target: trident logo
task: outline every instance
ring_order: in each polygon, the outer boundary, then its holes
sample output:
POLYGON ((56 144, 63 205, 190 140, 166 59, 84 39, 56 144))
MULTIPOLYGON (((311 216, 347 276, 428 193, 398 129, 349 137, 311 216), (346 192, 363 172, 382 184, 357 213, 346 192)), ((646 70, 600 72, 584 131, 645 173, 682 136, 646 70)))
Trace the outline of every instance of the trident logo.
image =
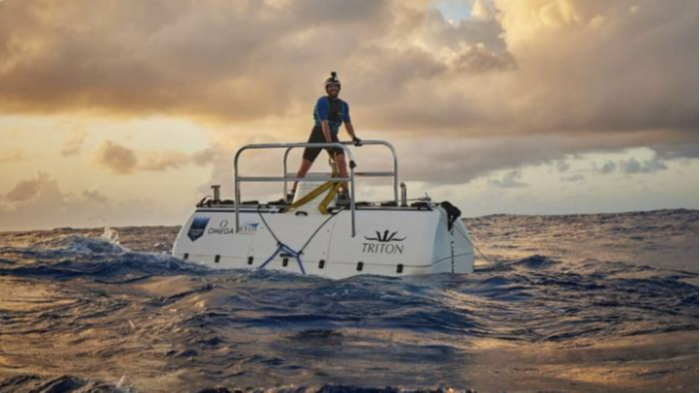
POLYGON ((365 235, 365 239, 371 241, 375 241, 383 243, 396 242, 400 242, 406 239, 405 237, 403 238, 395 238, 395 237, 398 233, 397 231, 390 234, 389 230, 385 230, 383 234, 378 231, 375 232, 377 236, 376 238, 370 238, 366 236, 365 235))

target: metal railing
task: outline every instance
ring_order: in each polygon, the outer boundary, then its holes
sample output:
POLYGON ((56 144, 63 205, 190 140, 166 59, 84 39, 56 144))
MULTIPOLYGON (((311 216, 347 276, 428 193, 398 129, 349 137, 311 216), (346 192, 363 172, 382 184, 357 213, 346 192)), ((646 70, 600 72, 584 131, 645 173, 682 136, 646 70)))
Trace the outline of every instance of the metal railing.
MULTIPOLYGON (((399 198, 398 167, 398 159, 394 146, 388 142, 379 140, 368 140, 362 142, 362 146, 366 146, 379 145, 387 147, 391 151, 393 158, 393 172, 357 172, 354 174, 358 176, 379 177, 393 177, 394 199, 398 204, 399 198)), ((286 177, 288 174, 287 169, 287 165, 289 154, 296 147, 289 147, 285 152, 283 160, 283 172, 286 177)), ((288 187, 288 181, 284 181, 283 190, 284 194, 286 195, 288 187)), ((350 145, 354 145, 354 143, 349 141, 337 142, 346 146, 350 145)), ((291 181, 295 179, 287 179, 291 181)))
POLYGON ((245 145, 237 151, 234 160, 234 192, 235 226, 236 234, 240 229, 239 206, 241 202, 241 190, 240 183, 247 182, 284 182, 284 196, 286 196, 288 181, 301 181, 310 179, 291 176, 287 173, 287 163, 289 154, 293 149, 310 147, 323 148, 338 148, 344 150, 349 160, 349 177, 315 176, 313 181, 350 182, 350 204, 352 237, 356 236, 355 211, 355 176, 380 177, 393 177, 394 195, 397 206, 399 201, 398 184, 398 160, 395 148, 389 143, 385 141, 371 140, 363 141, 362 145, 384 145, 392 152, 394 172, 354 172, 356 166, 352 152, 348 147, 353 142, 317 143, 286 143, 264 144, 253 144, 245 145), (283 160, 283 176, 239 176, 239 159, 243 151, 257 149, 282 149, 286 149, 283 160))

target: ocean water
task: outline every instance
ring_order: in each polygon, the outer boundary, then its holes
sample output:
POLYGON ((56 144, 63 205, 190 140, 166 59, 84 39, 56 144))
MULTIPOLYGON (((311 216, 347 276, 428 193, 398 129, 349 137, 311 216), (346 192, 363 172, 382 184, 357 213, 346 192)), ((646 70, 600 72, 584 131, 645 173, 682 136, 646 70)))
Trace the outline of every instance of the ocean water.
POLYGON ((251 390, 262 391, 468 391, 698 391, 698 211, 669 210, 652 212, 571 216, 490 216, 465 220, 481 253, 475 274, 396 278, 362 276, 339 281, 267 271, 214 271, 176 259, 168 255, 179 227, 147 227, 83 229, 0 233, 0 392, 155 392, 251 390))

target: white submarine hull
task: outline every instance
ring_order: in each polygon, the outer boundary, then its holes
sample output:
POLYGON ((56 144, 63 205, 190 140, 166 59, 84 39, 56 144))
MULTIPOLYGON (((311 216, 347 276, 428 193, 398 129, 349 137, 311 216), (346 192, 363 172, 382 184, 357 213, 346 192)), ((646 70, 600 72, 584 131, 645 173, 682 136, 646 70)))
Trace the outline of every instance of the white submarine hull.
POLYGON ((180 231, 173 248, 173 256, 218 269, 267 269, 338 279, 364 274, 400 277, 410 275, 449 273, 459 274, 472 273, 474 268, 474 249, 466 229, 460 219, 460 211, 448 202, 432 203, 427 197, 409 205, 405 185, 401 184, 401 196, 399 200, 398 160, 395 148, 387 141, 365 141, 356 146, 351 142, 252 144, 241 147, 234 157, 234 200, 220 200, 218 186, 213 186, 214 196, 209 200, 203 199, 180 231), (308 147, 341 149, 349 161, 349 173, 343 177, 335 164, 331 166, 331 174, 312 174, 299 178, 288 170, 287 160, 291 151, 308 147), (240 169, 239 162, 243 152, 256 150, 283 151, 281 176, 245 176, 240 169), (394 200, 382 202, 356 202, 356 176, 392 178, 394 200), (351 146, 355 148, 385 147, 393 155, 393 171, 357 171, 351 146), (262 205, 258 201, 242 202, 241 191, 243 183, 278 182, 283 184, 284 199, 262 205), (287 202, 288 184, 297 181, 299 185, 293 202, 287 202), (337 192, 343 185, 350 192, 342 202, 337 192))
POLYGON ((355 211, 356 233, 352 237, 351 212, 345 209, 334 208, 329 215, 308 214, 303 211, 286 212, 274 206, 239 206, 240 231, 235 230, 235 206, 200 206, 181 229, 173 248, 173 256, 218 269, 268 269, 338 279, 365 274, 401 277, 401 276, 446 273, 464 274, 474 272, 474 250, 462 220, 450 217, 441 205, 424 203, 417 207, 357 207, 355 211))

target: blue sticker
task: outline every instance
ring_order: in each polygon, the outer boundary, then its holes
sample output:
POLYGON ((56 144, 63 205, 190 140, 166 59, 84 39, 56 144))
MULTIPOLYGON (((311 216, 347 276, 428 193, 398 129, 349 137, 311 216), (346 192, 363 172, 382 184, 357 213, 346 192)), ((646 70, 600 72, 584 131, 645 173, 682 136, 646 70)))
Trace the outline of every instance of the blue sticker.
POLYGON ((206 228, 210 219, 209 217, 198 217, 193 220, 187 235, 193 242, 203 236, 206 228))

